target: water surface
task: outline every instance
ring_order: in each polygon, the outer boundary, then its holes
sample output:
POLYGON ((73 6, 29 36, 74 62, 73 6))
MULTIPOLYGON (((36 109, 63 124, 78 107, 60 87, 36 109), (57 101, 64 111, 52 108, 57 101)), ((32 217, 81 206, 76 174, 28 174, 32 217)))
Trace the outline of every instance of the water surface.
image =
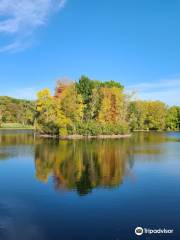
POLYGON ((134 134, 132 138, 127 139, 101 140, 71 140, 61 141, 36 138, 31 131, 2 131, 0 133, 0 240, 67 240, 71 239, 88 240, 106 240, 157 239, 180 239, 180 133, 146 133, 134 134), (174 229, 174 235, 149 235, 138 237, 134 234, 134 229, 138 226, 149 228, 163 228, 174 229))

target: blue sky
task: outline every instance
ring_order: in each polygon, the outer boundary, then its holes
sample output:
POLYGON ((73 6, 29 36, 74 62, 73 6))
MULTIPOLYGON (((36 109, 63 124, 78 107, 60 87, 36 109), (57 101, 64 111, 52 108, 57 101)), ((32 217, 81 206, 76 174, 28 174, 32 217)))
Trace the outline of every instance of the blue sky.
POLYGON ((37 90, 47 87, 53 90, 57 80, 65 76, 76 81, 83 74, 87 75, 91 78, 101 80, 108 80, 112 79, 120 82, 130 91, 135 91, 140 98, 147 99, 158 99, 166 102, 171 105, 174 104, 180 104, 180 62, 180 0, 110 0, 88 0, 84 1, 80 0, 0 0, 0 95, 9 95, 22 98, 34 98, 37 90))

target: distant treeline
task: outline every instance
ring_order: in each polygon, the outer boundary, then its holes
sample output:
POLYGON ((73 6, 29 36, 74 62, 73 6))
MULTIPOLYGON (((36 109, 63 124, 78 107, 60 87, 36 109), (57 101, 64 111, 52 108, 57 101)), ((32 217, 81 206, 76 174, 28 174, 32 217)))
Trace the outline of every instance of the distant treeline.
POLYGON ((34 101, 30 101, 19 99, 15 99, 10 97, 4 96, 0 96, 0 125, 5 124, 17 123, 25 126, 26 125, 33 125, 34 123, 36 108, 36 104, 34 101))
POLYGON ((0 97, 0 121, 4 123, 11 122, 15 122, 25 124, 32 124, 40 133, 49 134, 64 136, 77 134, 84 135, 99 135, 124 134, 134 130, 180 130, 180 106, 174 106, 170 107, 160 101, 132 101, 128 95, 124 93, 124 88, 120 83, 113 81, 102 82, 100 81, 92 80, 85 76, 82 76, 78 82, 59 81, 57 84, 54 95, 51 94, 49 89, 44 89, 37 94, 38 101, 34 102, 22 100, 17 100, 6 97, 0 97))

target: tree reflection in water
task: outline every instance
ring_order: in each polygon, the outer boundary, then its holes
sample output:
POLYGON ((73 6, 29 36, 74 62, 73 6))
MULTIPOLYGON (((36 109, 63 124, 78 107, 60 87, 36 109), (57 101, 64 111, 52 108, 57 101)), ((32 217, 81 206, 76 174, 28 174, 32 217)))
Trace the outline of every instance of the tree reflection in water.
POLYGON ((36 175, 40 181, 47 182, 50 175, 52 175, 54 180, 56 189, 61 189, 76 190, 81 195, 85 195, 92 191, 93 188, 102 187, 112 188, 121 184, 125 174, 130 165, 128 159, 129 155, 128 150, 128 141, 114 140, 91 140, 83 141, 85 140, 67 141, 57 141, 47 140, 36 145, 35 157, 36 175))
POLYGON ((19 158, 19 159, 30 158, 35 159, 36 177, 43 182, 47 182, 50 176, 52 176, 54 181, 54 185, 56 189, 67 190, 75 190, 81 195, 91 192, 93 188, 113 188, 120 185, 122 183, 125 176, 133 166, 134 161, 158 161, 162 159, 161 156, 166 153, 166 149, 162 143, 172 141, 179 141, 179 138, 173 138, 173 134, 159 133, 150 132, 133 134, 131 138, 126 139, 83 140, 62 141, 35 137, 31 131, 0 131, 0 161, 19 158))

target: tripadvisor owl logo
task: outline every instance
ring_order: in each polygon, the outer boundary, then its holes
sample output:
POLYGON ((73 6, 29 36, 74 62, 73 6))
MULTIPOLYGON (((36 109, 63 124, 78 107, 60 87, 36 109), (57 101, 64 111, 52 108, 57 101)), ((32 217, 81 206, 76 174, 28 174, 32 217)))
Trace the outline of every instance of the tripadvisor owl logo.
POLYGON ((148 228, 136 227, 135 230, 135 234, 139 236, 140 236, 144 234, 172 234, 174 233, 174 229, 158 228, 160 229, 152 229, 148 228))
POLYGON ((143 228, 141 227, 136 227, 135 230, 135 234, 139 236, 143 234, 143 228))

